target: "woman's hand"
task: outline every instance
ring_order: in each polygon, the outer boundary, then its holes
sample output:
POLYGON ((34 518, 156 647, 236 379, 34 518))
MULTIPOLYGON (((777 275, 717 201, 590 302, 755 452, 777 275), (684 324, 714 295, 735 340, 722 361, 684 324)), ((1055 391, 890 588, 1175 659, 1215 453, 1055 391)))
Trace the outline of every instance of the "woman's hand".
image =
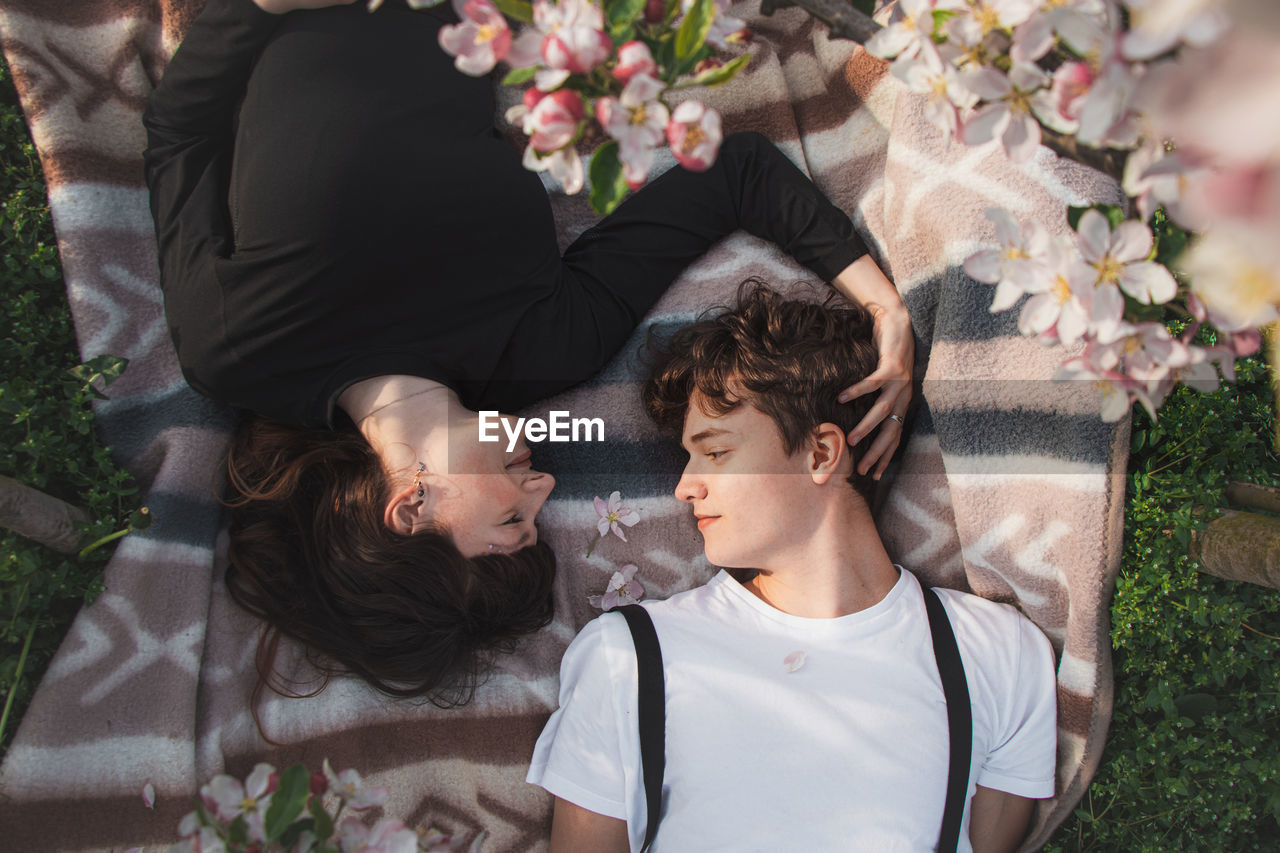
POLYGON ((315 9, 338 5, 350 5, 357 0, 253 0, 258 7, 271 14, 284 14, 291 11, 302 9, 315 9))
POLYGON ((901 442, 904 431, 904 421, 912 395, 912 375, 914 363, 914 337, 908 312, 893 284, 884 275, 870 256, 864 256, 848 267, 832 282, 846 297, 863 305, 872 313, 874 320, 873 336, 879 353, 878 367, 870 375, 841 392, 838 400, 843 403, 868 393, 880 392, 878 399, 849 434, 848 441, 852 447, 875 430, 879 430, 868 449, 856 463, 857 471, 864 475, 871 471, 874 479, 879 480, 901 442))
POLYGON ((900 311, 881 310, 874 313, 874 337, 879 353, 878 367, 873 373, 841 393, 840 402, 846 402, 864 394, 880 391, 878 399, 849 435, 847 440, 851 446, 856 444, 878 427, 878 433, 867 450, 857 462, 857 471, 864 475, 874 467, 873 479, 879 480, 900 444, 904 431, 904 420, 912 394, 911 380, 914 361, 914 338, 909 316, 903 307, 900 311))

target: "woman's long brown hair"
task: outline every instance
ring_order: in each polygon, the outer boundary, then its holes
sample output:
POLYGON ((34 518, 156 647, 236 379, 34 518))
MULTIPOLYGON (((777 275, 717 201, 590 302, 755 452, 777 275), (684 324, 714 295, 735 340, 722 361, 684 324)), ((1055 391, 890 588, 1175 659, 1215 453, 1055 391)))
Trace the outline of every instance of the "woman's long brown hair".
POLYGON ((515 553, 466 558, 443 529, 407 536, 391 531, 382 520, 391 488, 378 456, 359 433, 295 428, 258 416, 247 416, 235 434, 227 459, 231 524, 227 586, 234 601, 266 622, 257 657, 260 681, 283 695, 303 695, 286 690, 273 667, 280 634, 300 641, 325 677, 349 671, 392 697, 425 697, 440 706, 467 703, 495 653, 512 650, 520 637, 546 625, 551 619, 555 556, 543 541, 515 553))

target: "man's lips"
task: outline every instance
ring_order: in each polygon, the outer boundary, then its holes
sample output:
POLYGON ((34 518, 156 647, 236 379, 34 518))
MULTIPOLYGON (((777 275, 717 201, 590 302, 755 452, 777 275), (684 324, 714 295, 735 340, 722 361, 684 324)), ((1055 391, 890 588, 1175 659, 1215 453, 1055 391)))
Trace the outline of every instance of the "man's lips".
POLYGON ((531 451, 527 449, 504 467, 508 469, 526 467, 530 466, 531 462, 531 451))
POLYGON ((707 526, 718 520, 720 516, 710 516, 696 515, 697 520, 697 526, 699 530, 705 530, 707 526))

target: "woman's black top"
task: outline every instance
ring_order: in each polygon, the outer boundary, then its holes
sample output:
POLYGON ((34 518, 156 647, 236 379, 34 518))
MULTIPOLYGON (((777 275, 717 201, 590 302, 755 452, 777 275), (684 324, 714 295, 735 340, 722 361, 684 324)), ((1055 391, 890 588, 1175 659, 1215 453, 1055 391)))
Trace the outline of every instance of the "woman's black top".
POLYGON ((773 145, 754 133, 728 137, 714 166, 703 174, 672 168, 575 241, 561 257, 545 187, 494 128, 492 80, 463 76, 437 44, 442 18, 390 5, 370 15, 361 4, 274 16, 247 0, 210 0, 173 58, 146 111, 146 173, 157 231, 166 313, 184 375, 194 388, 208 396, 297 425, 334 425, 337 396, 353 382, 383 374, 413 374, 446 383, 472 408, 513 410, 583 380, 603 367, 678 273, 717 240, 740 227, 776 243, 826 281, 866 251, 849 222, 773 145))

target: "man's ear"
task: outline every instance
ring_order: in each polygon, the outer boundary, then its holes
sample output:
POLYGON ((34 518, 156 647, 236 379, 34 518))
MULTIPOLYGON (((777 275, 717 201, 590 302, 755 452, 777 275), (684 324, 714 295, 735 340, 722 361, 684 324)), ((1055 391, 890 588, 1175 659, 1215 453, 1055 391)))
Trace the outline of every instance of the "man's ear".
POLYGON ((845 433, 837 424, 825 422, 815 428, 811 436, 811 447, 809 453, 809 472, 815 483, 824 485, 832 476, 841 475, 842 470, 848 466, 852 453, 845 440, 845 433))
POLYGON ((419 487, 417 483, 412 483, 401 490, 394 493, 388 502, 384 514, 384 523, 387 528, 402 535, 411 535, 423 525, 433 520, 429 508, 430 489, 423 489, 428 493, 419 497, 419 487))

